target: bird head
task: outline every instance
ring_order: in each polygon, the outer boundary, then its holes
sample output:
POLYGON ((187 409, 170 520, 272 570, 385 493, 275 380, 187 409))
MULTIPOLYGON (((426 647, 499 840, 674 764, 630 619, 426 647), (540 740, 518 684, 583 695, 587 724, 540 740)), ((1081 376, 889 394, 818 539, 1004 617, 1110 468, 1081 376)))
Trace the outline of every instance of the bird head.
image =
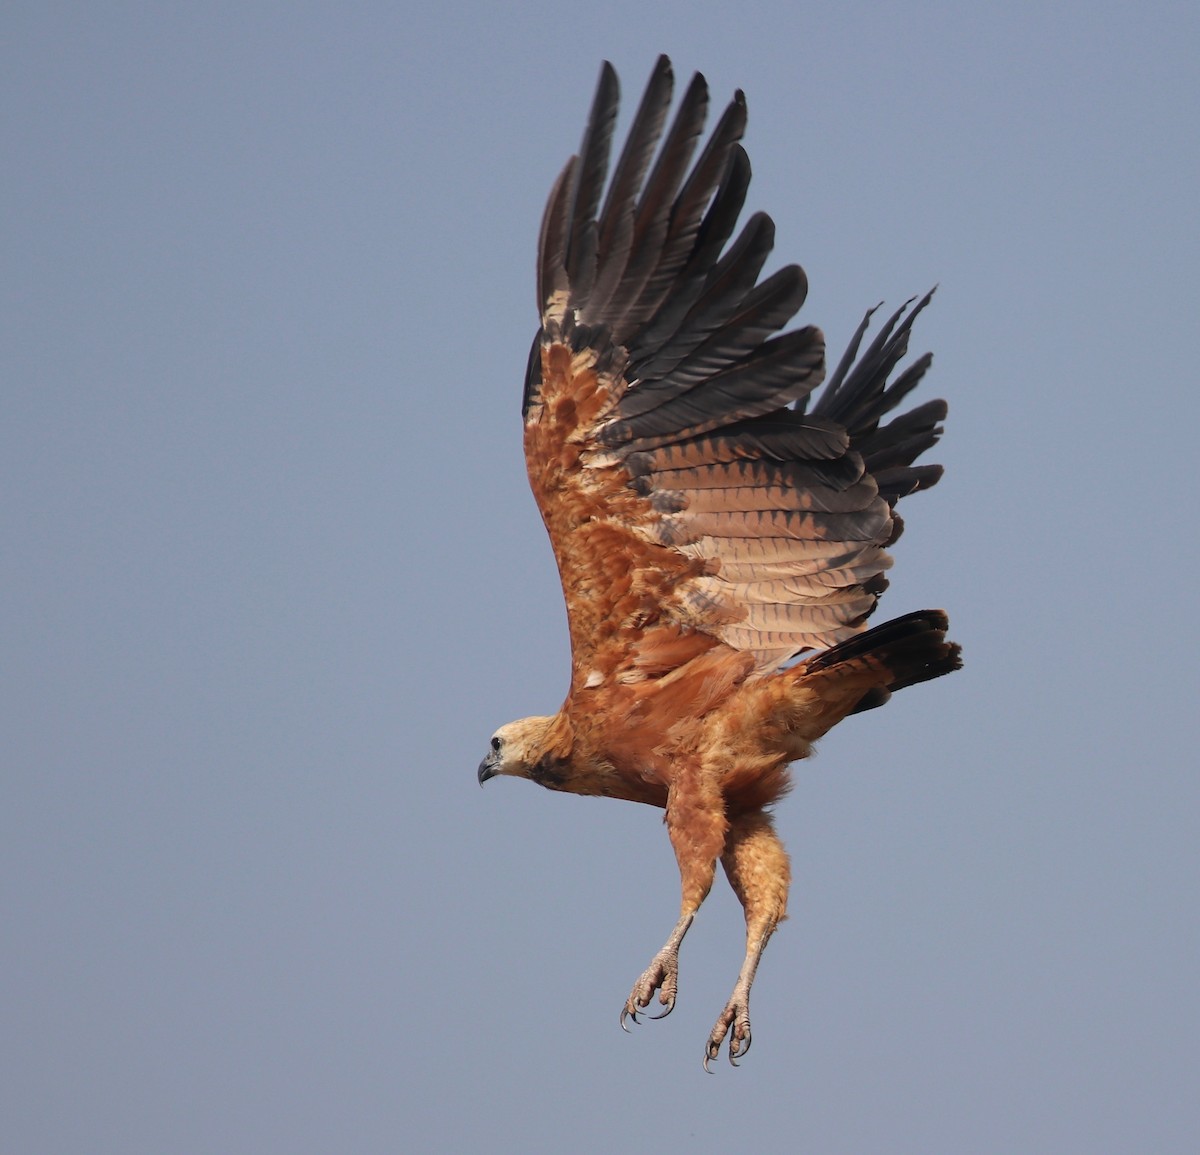
POLYGON ((534 770, 544 760, 551 744, 552 728, 557 719, 550 717, 530 717, 512 722, 500 727, 491 738, 491 749, 479 765, 478 778, 481 785, 492 777, 504 775, 530 779, 534 770))

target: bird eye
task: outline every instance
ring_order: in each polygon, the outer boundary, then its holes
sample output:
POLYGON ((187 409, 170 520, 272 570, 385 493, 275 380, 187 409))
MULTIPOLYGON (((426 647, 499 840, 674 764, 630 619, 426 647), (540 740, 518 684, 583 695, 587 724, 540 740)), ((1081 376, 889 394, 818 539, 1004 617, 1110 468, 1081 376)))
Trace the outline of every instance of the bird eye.
POLYGON ((491 747, 494 752, 499 753, 501 746, 501 741, 499 737, 493 737, 491 740, 491 747))

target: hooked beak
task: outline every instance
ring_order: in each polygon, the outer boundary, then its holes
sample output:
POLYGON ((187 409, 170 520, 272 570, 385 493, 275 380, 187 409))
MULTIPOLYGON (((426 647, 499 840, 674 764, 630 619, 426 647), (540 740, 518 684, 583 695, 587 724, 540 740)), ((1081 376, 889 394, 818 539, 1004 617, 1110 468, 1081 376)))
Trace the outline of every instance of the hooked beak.
POLYGON ((499 760, 495 752, 490 752, 481 762, 478 769, 478 781, 481 786, 489 779, 495 776, 499 773, 499 760))

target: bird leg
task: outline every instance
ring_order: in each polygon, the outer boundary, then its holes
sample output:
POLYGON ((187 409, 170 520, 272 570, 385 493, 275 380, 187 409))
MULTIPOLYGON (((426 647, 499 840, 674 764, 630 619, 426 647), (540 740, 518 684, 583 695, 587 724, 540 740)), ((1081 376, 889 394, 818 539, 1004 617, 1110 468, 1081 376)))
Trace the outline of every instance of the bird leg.
POLYGON ((749 1007, 750 992, 761 956, 778 923, 785 918, 790 876, 789 859, 767 814, 757 811, 737 817, 731 823, 722 860, 723 868, 744 909, 747 928, 746 954, 731 996, 712 1031, 705 1049, 704 1068, 718 1055, 725 1036, 729 1036, 728 1058, 734 1066, 748 1052, 751 1042, 749 1007))
POLYGON ((663 1018, 674 1009, 678 985, 678 954, 680 946, 699 908, 710 891, 715 873, 716 860, 725 842, 726 823, 723 798, 713 782, 696 766, 688 764, 678 768, 669 792, 665 819, 681 874, 681 909, 679 918, 667 941, 635 984, 621 1013, 620 1021, 624 1030, 627 1017, 636 1023, 638 1014, 647 1007, 656 990, 664 1010, 653 1018, 663 1018))

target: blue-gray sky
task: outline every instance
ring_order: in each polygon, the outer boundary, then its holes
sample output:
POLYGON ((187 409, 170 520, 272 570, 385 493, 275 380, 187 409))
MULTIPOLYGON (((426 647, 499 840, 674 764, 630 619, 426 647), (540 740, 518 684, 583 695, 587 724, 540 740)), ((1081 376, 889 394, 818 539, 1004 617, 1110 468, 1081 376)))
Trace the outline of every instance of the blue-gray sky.
POLYGON ((1186 1152, 1200 1129, 1200 947, 1196 762, 1196 314, 1200 17, 1194 4, 539 4, 67 4, 18 0, 7 7, 0 86, 4 154, 0 582, 3 762, 0 801, 0 1125, 6 1150, 40 1153, 507 1151, 1186 1152), (776 217, 778 260, 803 263, 812 287, 802 316, 840 348, 867 306, 941 286, 913 344, 936 355, 923 395, 950 399, 943 484, 912 501, 881 618, 932 604, 948 608, 967 669, 842 726, 799 772, 777 821, 795 859, 792 915, 770 946, 754 996, 755 1047, 740 1071, 700 1072, 702 1044, 730 989, 742 951, 740 911, 721 880, 685 945, 676 1014, 624 1036, 616 1022, 625 995, 676 917, 678 874, 657 812, 499 781, 480 791, 473 771, 496 724, 556 708, 566 688, 567 644, 558 578, 522 472, 518 398, 534 318, 533 253, 544 194, 579 139, 600 60, 613 60, 632 104, 658 52, 708 76, 718 103, 745 88, 755 177, 748 204, 776 217))

